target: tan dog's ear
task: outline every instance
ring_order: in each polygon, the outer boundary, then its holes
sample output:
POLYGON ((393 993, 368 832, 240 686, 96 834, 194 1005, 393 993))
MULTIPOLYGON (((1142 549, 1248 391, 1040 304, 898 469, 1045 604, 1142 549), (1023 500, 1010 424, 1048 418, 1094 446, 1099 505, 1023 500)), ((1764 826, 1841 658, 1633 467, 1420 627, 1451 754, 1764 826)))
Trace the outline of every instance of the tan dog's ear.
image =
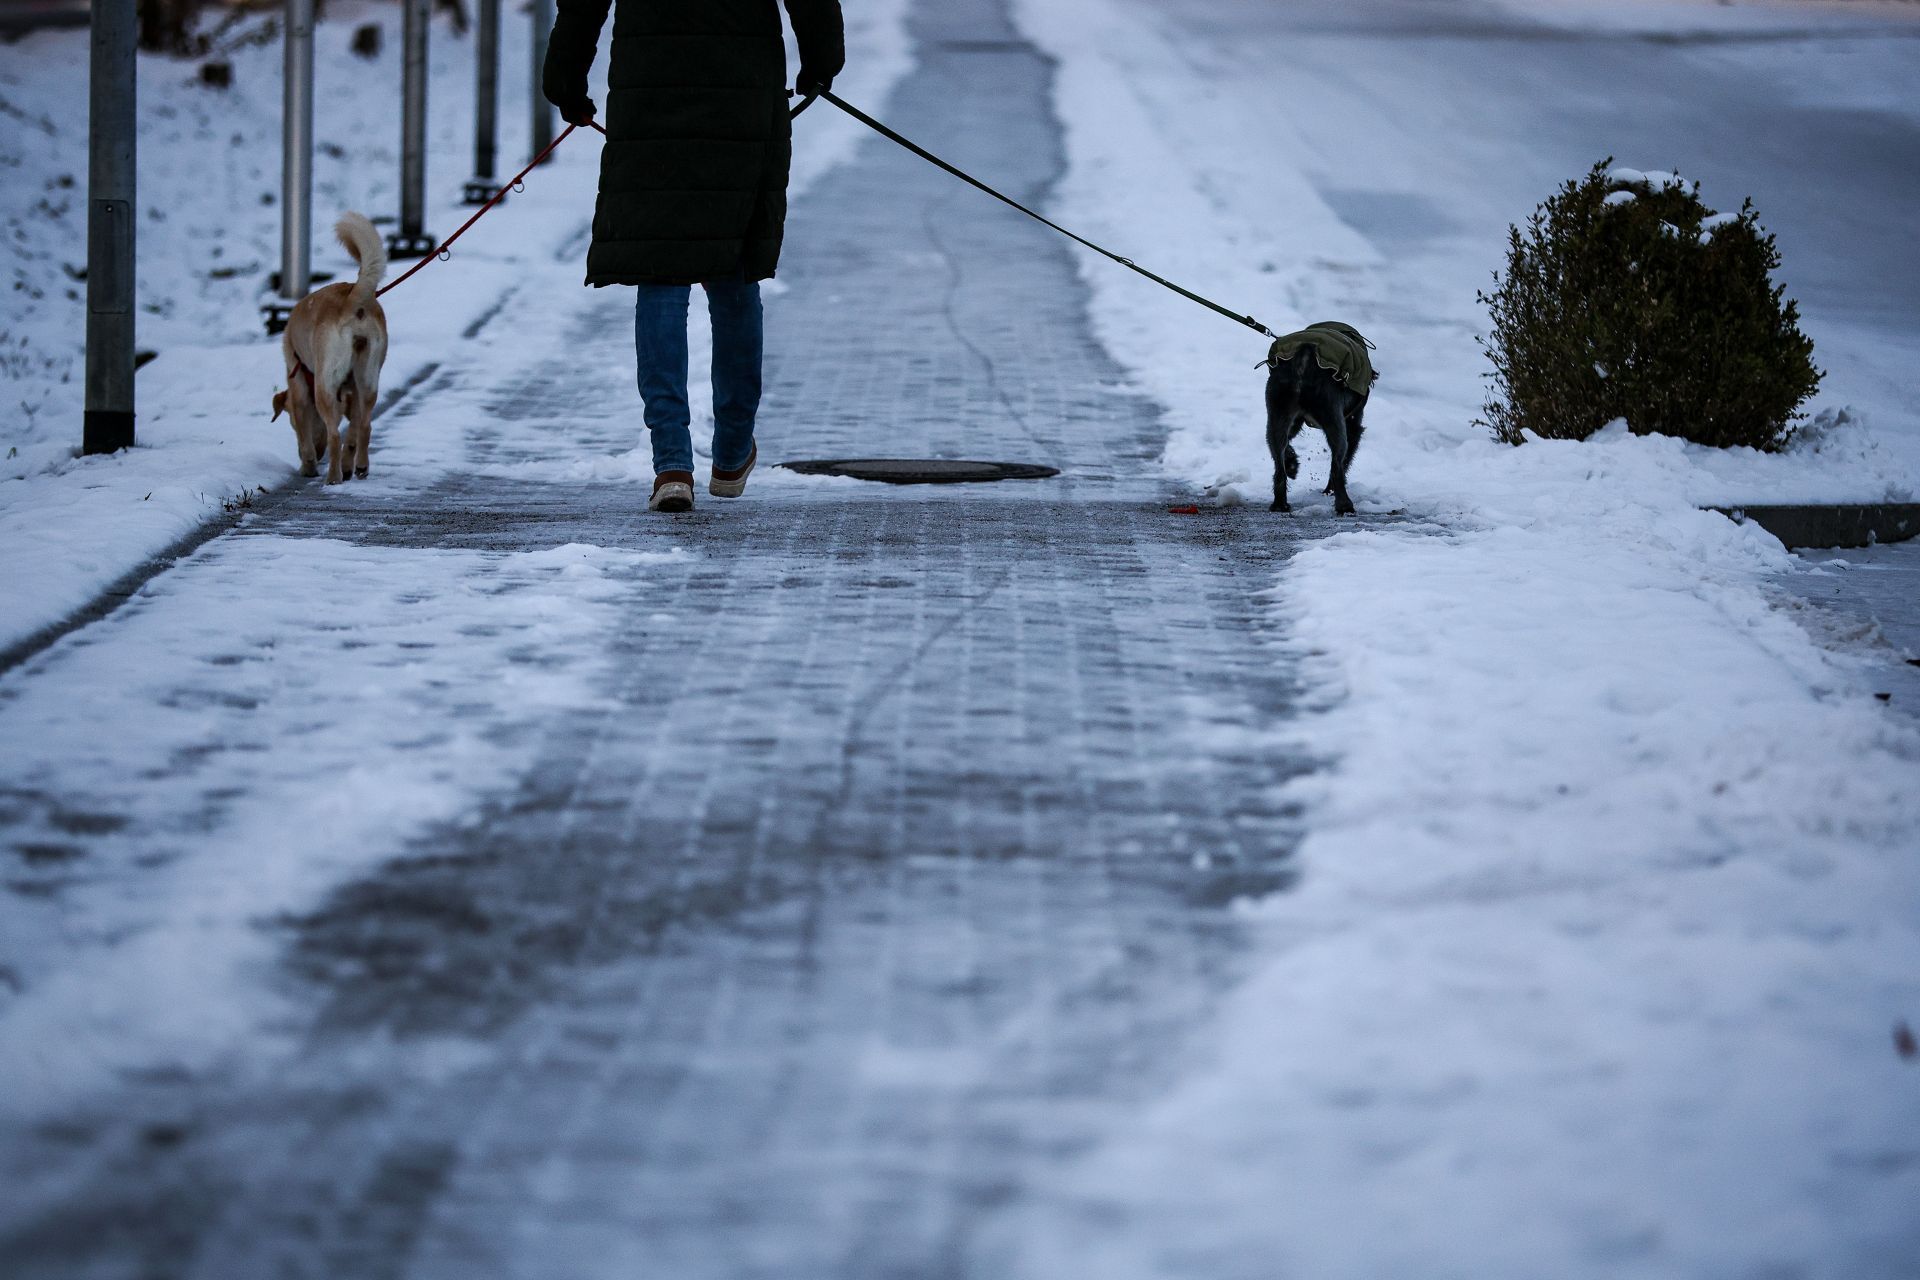
POLYGON ((276 421, 287 408, 289 392, 285 390, 275 393, 272 399, 273 415, 269 422, 276 421))

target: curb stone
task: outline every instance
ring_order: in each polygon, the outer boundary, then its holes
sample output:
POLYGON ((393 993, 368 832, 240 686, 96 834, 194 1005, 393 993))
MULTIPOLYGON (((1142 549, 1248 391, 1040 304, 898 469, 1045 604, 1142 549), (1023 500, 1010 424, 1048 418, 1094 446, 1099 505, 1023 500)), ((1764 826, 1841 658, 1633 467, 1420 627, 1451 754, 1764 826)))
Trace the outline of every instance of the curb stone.
POLYGON ((1720 512, 1738 523, 1752 522, 1776 537, 1789 549, 1810 548, 1854 548, 1903 541, 1920 535, 1920 503, 1885 503, 1877 504, 1771 504, 1712 506, 1704 509, 1720 512))

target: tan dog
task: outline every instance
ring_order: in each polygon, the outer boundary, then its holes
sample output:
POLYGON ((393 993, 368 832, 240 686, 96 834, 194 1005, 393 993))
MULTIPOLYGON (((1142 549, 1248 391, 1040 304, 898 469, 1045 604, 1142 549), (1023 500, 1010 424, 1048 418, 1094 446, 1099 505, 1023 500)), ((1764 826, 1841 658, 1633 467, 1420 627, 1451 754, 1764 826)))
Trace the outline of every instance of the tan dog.
POLYGON ((349 212, 336 223, 336 234, 358 264, 357 280, 324 286, 301 299, 292 309, 282 342, 287 368, 287 389, 273 396, 274 420, 284 411, 291 413, 303 476, 317 476, 319 457, 328 457, 327 484, 339 483, 349 475, 361 478, 368 476, 371 419, 378 396, 378 381, 387 349, 387 321, 374 293, 387 267, 386 253, 376 230, 364 215, 349 212))

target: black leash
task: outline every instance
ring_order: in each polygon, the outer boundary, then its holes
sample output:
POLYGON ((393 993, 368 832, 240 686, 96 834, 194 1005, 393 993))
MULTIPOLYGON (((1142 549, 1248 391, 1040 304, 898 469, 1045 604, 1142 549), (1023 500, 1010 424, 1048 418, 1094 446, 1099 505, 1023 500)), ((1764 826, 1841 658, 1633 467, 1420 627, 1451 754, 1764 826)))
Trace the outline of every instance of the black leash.
POLYGON ((1084 238, 1062 227, 935 155, 827 90, 810 91, 790 115, 796 117, 818 98, 822 98, 878 133, 927 161, 1052 229, 1188 299, 1270 338, 1277 336, 1251 316, 1237 313, 1139 266, 1134 262, 1084 238))

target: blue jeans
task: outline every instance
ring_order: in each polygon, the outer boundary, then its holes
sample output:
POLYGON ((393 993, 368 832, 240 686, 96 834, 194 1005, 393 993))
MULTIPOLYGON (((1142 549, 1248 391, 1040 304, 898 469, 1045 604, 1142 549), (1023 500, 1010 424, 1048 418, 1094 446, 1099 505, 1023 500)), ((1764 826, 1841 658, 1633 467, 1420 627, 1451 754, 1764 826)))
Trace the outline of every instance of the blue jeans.
MULTIPOLYGON (((637 365, 644 420, 650 434, 655 471, 692 471, 694 464, 687 397, 688 377, 687 317, 691 285, 638 285, 635 320, 637 365)), ((714 429, 710 461, 714 467, 731 470, 745 464, 753 447, 753 430, 761 392, 763 337, 762 309, 758 282, 737 279, 704 283, 713 333, 712 376, 714 429)))

